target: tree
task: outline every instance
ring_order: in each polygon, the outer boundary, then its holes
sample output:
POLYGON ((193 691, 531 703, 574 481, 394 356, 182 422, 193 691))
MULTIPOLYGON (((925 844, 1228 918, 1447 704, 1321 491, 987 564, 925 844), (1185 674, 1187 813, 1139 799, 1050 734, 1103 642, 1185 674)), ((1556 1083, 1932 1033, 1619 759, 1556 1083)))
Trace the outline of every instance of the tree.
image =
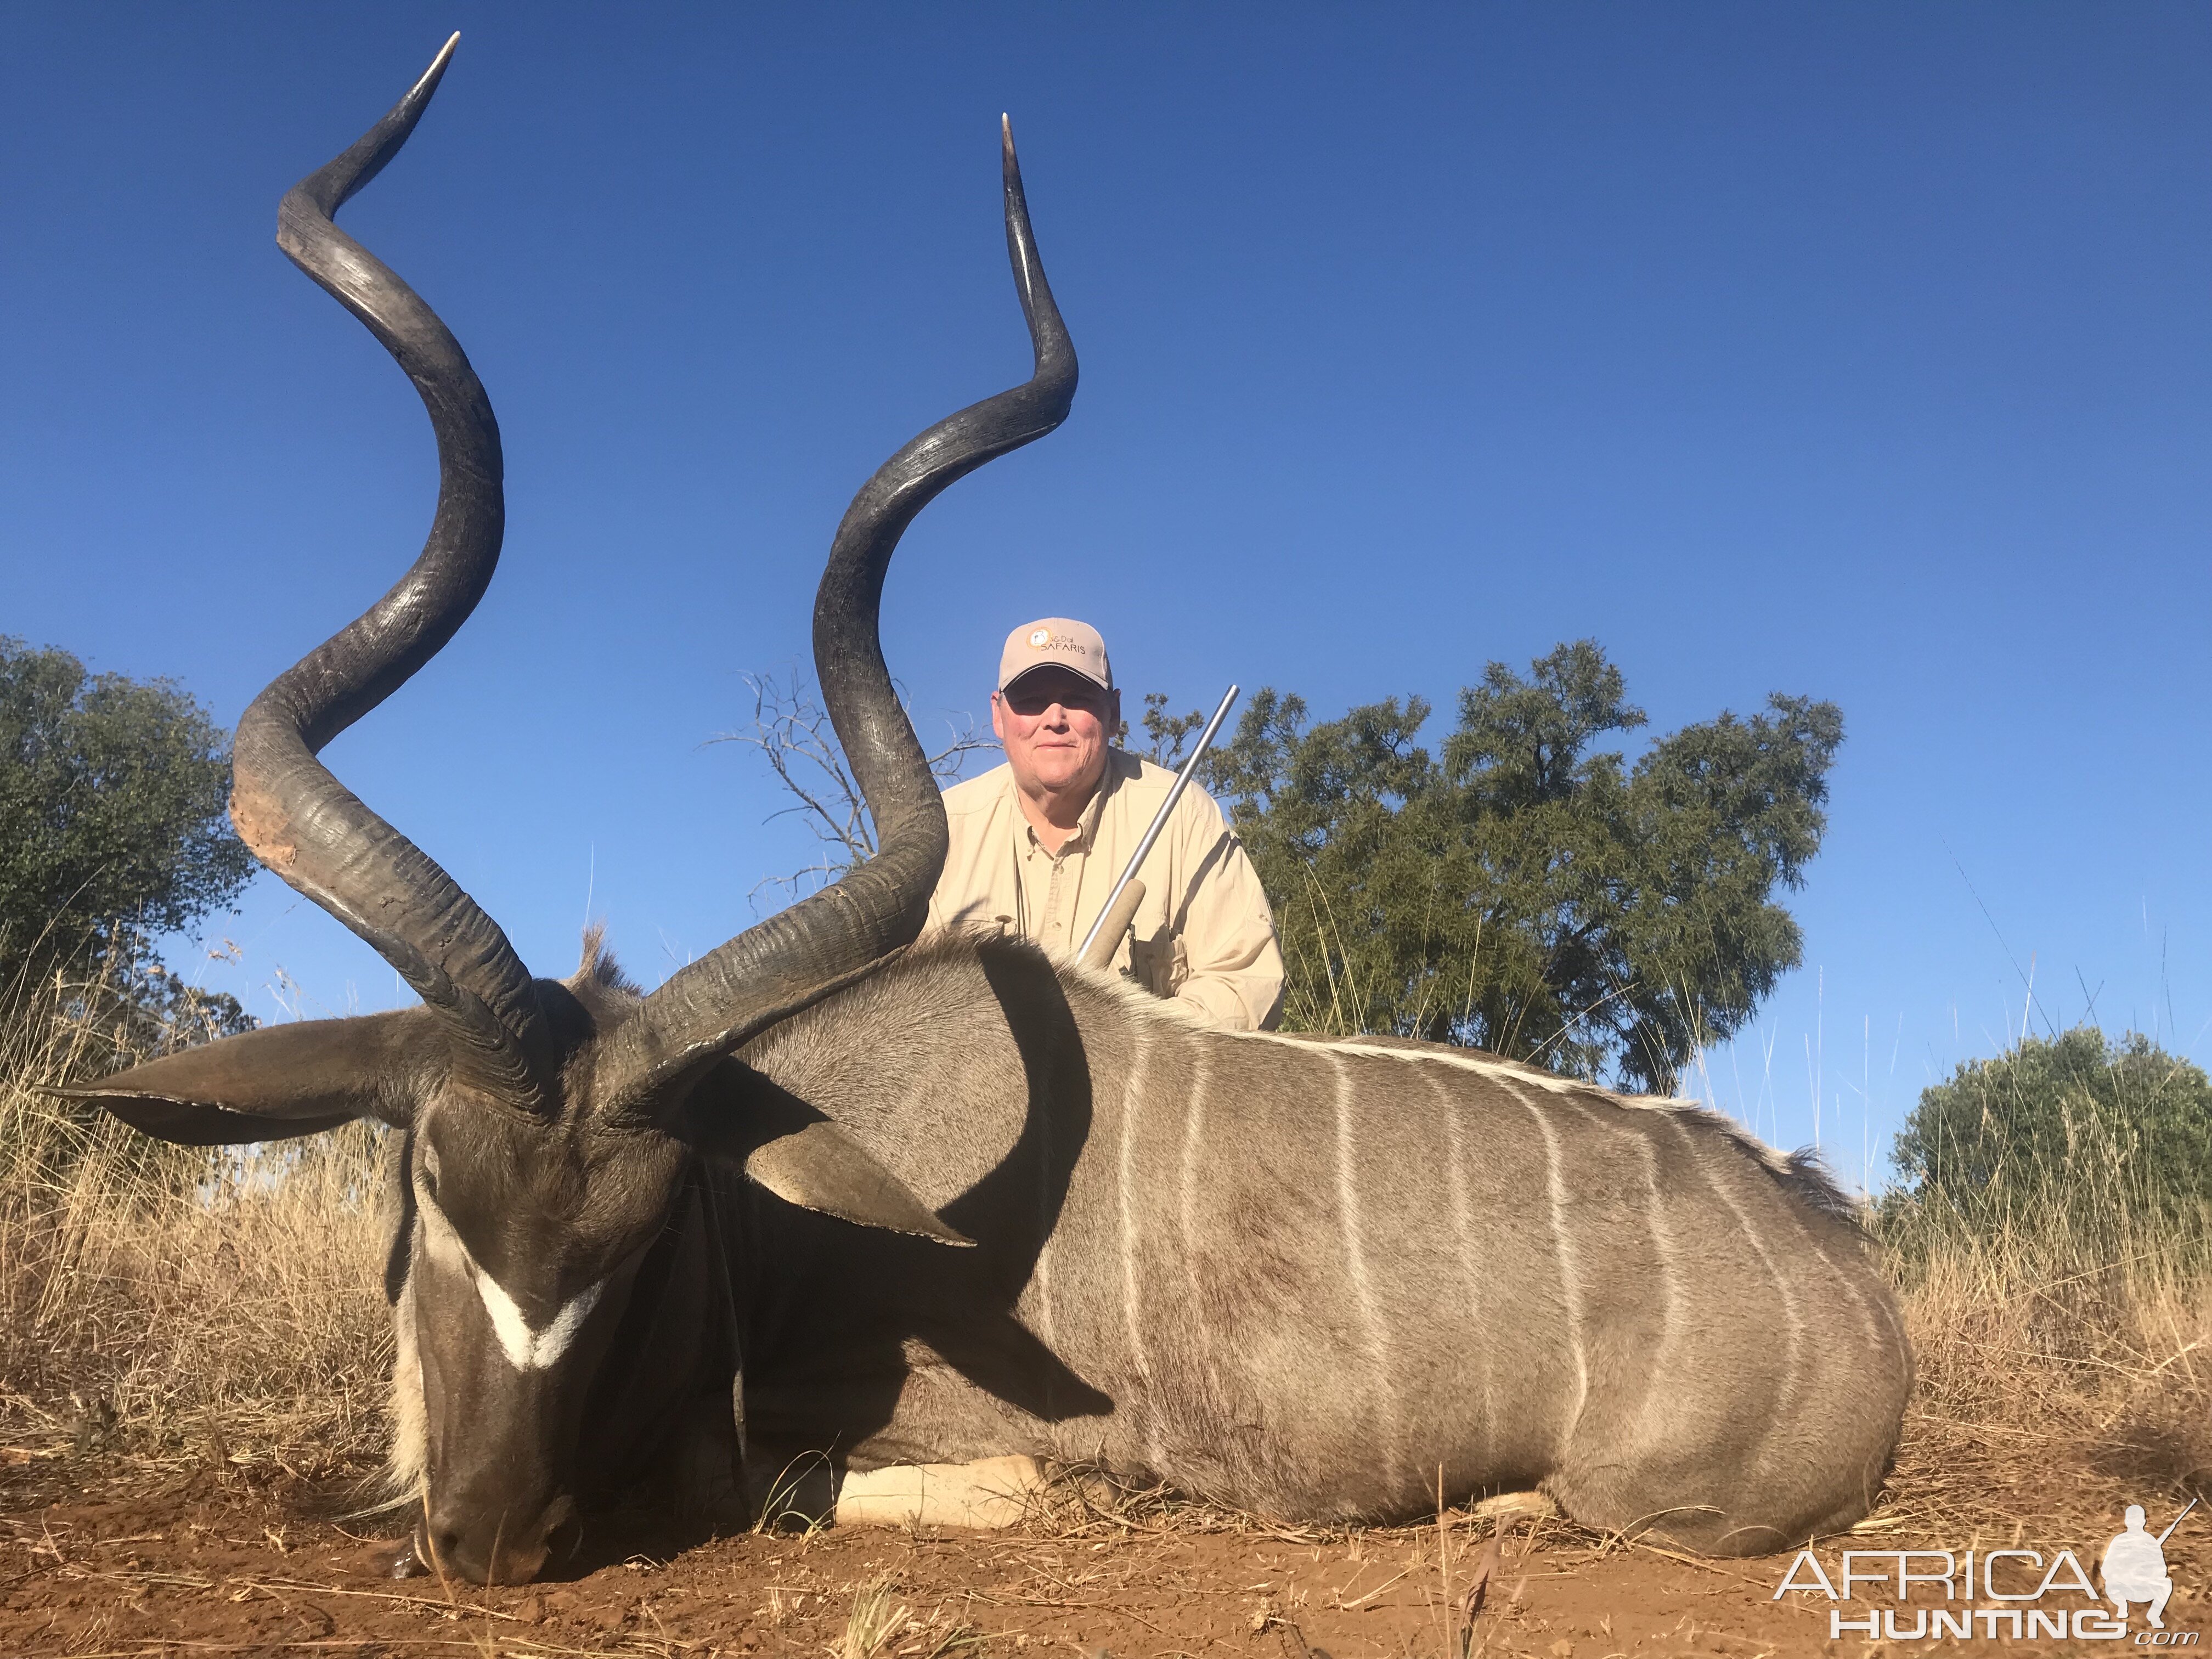
POLYGON ((1206 758, 1207 784, 1226 804, 1274 905, 1287 964, 1286 1024, 1310 1029, 1381 1032, 1465 1044, 1593 1078, 1610 1066, 1627 1085, 1667 1091, 1698 1048, 1732 1035, 1802 954, 1801 933, 1773 890, 1799 886, 1825 828, 1826 778, 1844 731, 1834 704, 1778 695, 1748 720, 1727 713, 1660 738, 1632 765, 1597 740, 1647 723, 1598 645, 1562 644, 1522 677, 1498 662, 1459 696, 1458 723, 1435 758, 1416 741, 1431 711, 1423 698, 1385 699, 1309 729, 1304 701, 1266 688, 1244 711, 1233 744, 1206 758))
POLYGON ((1115 744, 1130 752, 1139 752, 1155 763, 1171 769, 1178 769, 1186 748, 1202 729, 1207 717, 1195 709, 1176 717, 1165 713, 1170 699, 1164 693, 1152 692, 1143 695, 1145 708, 1139 720, 1149 742, 1141 752, 1132 748, 1127 720, 1121 722, 1115 737, 1115 744))
POLYGON ((2110 1261, 2138 1249, 2203 1241, 2212 1180, 2212 1081, 2200 1066, 2167 1054, 2139 1033, 2110 1042, 2094 1027, 2082 1026, 2045 1038, 2027 1037, 1996 1058, 1961 1064, 1948 1080, 1925 1089, 1896 1139, 1892 1158, 1900 1180, 1881 1209, 1886 1230, 1960 1228, 1984 1240, 2004 1238, 2033 1246, 2057 1243, 2110 1261))
POLYGON ((148 973, 147 935, 183 930, 239 894, 255 866, 223 815, 229 776, 227 735, 204 708, 173 682, 89 674, 75 656, 0 635, 0 969, 11 982, 51 969, 97 982, 115 957, 115 983, 140 983, 157 1002, 172 997, 173 980, 148 973))

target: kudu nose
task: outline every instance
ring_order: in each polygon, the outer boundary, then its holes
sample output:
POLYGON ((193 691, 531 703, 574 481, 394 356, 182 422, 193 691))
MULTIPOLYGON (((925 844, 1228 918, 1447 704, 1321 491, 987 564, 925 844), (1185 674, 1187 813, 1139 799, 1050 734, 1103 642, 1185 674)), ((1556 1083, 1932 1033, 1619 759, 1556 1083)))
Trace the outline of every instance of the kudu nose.
POLYGON ((510 1515, 432 1515, 420 1531, 416 1552, 434 1570, 481 1584, 513 1584, 530 1582, 544 1567, 550 1552, 552 1536, 570 1516, 574 1504, 565 1497, 556 1499, 534 1517, 521 1521, 510 1515))

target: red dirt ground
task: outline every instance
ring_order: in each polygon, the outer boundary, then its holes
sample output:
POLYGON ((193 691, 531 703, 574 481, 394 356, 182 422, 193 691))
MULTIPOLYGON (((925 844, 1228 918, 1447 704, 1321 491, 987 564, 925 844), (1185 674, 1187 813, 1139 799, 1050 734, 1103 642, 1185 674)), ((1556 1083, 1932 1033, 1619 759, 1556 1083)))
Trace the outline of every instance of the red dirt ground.
MULTIPOLYGON (((1487 1520, 1452 1528, 1449 1583, 1438 1571, 1437 1528, 1334 1534, 1273 1532, 1196 1516, 1000 1534, 860 1529, 799 1534, 656 1539, 638 1523, 601 1523, 565 1576, 532 1586, 489 1590, 381 1575, 390 1547, 343 1516, 351 1479, 303 1480, 265 1463, 179 1473, 41 1460, 0 1468, 0 1655, 112 1656, 264 1654, 536 1656, 830 1654, 842 1659, 1010 1659, 1011 1655, 1237 1656, 1259 1659, 1461 1659, 1453 1619, 1493 1533, 1487 1520), (904 1613, 872 1653, 847 1645, 854 1603, 888 1581, 883 1612, 904 1613)), ((1600 1540, 1558 1522, 1522 1520, 1508 1530, 1463 1653, 1597 1659, 1616 1655, 1894 1654, 1929 1644, 1830 1643, 1826 1601, 1772 1597, 1789 1559, 1707 1563, 1600 1540)), ((2197 1540, 2185 1526, 2166 1549, 2179 1590, 2166 1620, 2176 1631, 2212 1624, 2196 1593, 2212 1565, 2210 1522, 2197 1540)), ((2106 1534, 2103 1496, 2064 1531, 2091 1570, 2106 1534)), ((1823 1547, 1831 1572, 1841 1547, 1898 1548, 1904 1534, 1890 1531, 1823 1547)), ((1971 1648, 2033 1653, 2035 1642, 1975 1641, 1971 1648)), ((2132 1650, 2131 1641, 2081 1644, 2086 1652, 2132 1650)), ((2154 1504, 2154 1528, 2172 1506, 2154 1504)))

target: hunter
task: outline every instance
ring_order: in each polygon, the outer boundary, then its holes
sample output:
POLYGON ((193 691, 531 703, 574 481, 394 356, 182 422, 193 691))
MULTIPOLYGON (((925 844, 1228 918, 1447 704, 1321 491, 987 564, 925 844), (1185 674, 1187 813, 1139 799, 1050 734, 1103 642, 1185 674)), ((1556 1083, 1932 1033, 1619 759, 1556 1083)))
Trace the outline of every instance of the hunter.
MULTIPOLYGON (((1105 645, 1097 629, 1070 618, 1049 617, 1015 629, 1006 640, 991 702, 993 730, 1006 751, 1006 763, 945 791, 951 848, 929 906, 928 931, 963 926, 1024 937, 1056 959, 1073 959, 1169 790, 1174 774, 1110 744, 1122 718, 1105 645)), ((1209 1024, 1232 1030, 1273 1030, 1280 1018, 1285 970, 1266 896, 1244 851, 1214 801, 1194 784, 1185 791, 1140 870, 1146 897, 1115 949, 1111 965, 1158 996, 1174 1000, 1209 1024)))

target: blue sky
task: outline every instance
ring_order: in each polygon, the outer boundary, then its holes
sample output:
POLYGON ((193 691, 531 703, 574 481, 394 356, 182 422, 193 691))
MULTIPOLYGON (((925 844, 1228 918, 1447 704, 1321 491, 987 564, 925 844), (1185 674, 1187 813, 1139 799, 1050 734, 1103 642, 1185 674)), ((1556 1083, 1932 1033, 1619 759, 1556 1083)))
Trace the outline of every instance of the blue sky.
MULTIPOLYGON (((1208 706, 1228 680, 1299 690, 1318 713, 1410 691, 1447 707, 1484 665, 1596 636, 1662 731, 1787 690, 1836 699, 1848 718, 1826 846, 1796 899, 1807 963, 1697 1088, 1787 1144, 1820 1138, 1854 1178, 1924 1083, 2017 1032, 2032 976, 2038 1026, 2096 1015, 2212 1060, 2208 531, 2212 532, 2212 10, 2186 6, 530 7, 526 5, 7 7, 6 236, 0 239, 0 628, 120 672, 175 676, 229 722, 264 682, 378 595, 419 547, 435 483, 428 426, 398 371, 271 243, 277 197, 380 115, 458 27, 459 58, 414 142, 343 220, 436 305, 479 366, 506 433, 510 532, 498 580, 455 645, 325 758, 486 903, 539 971, 566 971, 588 908, 648 981, 748 924, 755 882, 808 856, 758 763, 709 738, 749 714, 742 673, 799 660, 818 562, 852 490, 915 429, 1027 372, 997 216, 996 117, 1012 112, 1042 246, 1085 366, 1073 416, 1059 434, 957 485, 910 532, 889 585, 885 646, 920 714, 982 710, 999 641, 1016 621, 1061 611, 1099 624, 1126 685, 1208 706)), ((339 927, 265 877, 216 931, 240 951, 204 974, 264 1015, 390 1006, 393 975, 339 927)))

